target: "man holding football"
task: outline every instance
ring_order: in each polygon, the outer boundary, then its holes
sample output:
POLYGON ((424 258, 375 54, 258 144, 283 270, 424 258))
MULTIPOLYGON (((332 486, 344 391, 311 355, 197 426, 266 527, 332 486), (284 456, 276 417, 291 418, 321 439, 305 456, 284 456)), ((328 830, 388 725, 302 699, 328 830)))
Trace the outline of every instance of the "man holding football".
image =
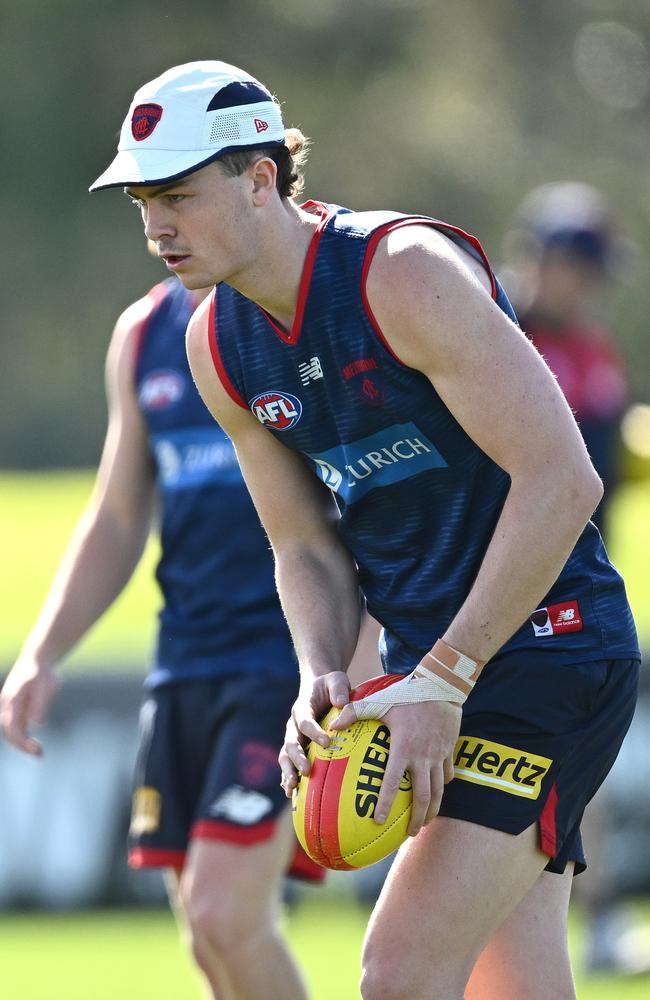
POLYGON ((367 998, 569 998, 575 996, 565 937, 572 872, 585 866, 578 832, 583 809, 613 762, 634 710, 640 653, 624 587, 589 519, 602 491, 570 411, 542 358, 525 338, 477 240, 446 223, 389 212, 355 212, 314 202, 294 203, 303 136, 283 126, 279 106, 253 76, 224 63, 207 61, 173 68, 138 91, 125 121, 117 157, 92 188, 122 186, 141 209, 147 236, 187 287, 218 286, 189 324, 188 350, 193 373, 206 403, 235 442, 242 469, 274 549, 278 587, 301 665, 302 681, 281 757, 286 793, 308 769, 304 745, 329 740, 316 721, 331 704, 342 708, 338 729, 363 716, 382 718, 391 731, 391 752, 375 816, 383 822, 405 768, 412 774, 414 797, 409 840, 401 849, 369 924, 363 955, 362 995, 367 998), (346 673, 359 629, 359 587, 383 629, 381 648, 385 669, 405 679, 352 705, 346 673), (337 525, 330 514, 334 496, 342 516, 337 525))

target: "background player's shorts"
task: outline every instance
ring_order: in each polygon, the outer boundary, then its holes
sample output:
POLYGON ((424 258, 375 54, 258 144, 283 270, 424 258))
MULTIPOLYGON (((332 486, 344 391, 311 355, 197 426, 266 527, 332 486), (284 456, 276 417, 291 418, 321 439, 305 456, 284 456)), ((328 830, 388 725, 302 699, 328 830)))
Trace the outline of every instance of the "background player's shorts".
POLYGON ((518 835, 535 822, 539 823, 540 849, 551 858, 546 870, 562 873, 568 861, 575 861, 576 873, 586 868, 579 828, 586 803, 592 798, 614 762, 633 715, 638 686, 639 662, 635 660, 607 660, 575 664, 557 663, 549 653, 532 655, 514 651, 489 662, 464 706, 460 735, 455 752, 455 778, 445 789, 439 814, 518 835))
MULTIPOLYGON (((140 745, 135 769, 132 818, 129 836, 129 863, 134 867, 182 867, 189 841, 196 838, 217 840, 245 846, 261 843, 274 835, 278 817, 289 805, 280 785, 281 773, 277 759, 298 687, 298 677, 270 677, 266 675, 231 676, 188 681, 155 688, 143 703, 140 718, 140 745)), ((294 874, 318 880, 321 872, 303 871, 299 865, 294 874)))

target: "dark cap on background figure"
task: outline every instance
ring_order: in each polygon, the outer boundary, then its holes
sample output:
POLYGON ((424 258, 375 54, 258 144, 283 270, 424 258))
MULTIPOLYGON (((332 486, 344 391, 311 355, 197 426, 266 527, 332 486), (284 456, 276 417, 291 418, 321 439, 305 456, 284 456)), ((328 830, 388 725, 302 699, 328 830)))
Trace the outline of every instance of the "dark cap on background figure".
POLYGON ((224 62, 205 60, 173 67, 137 90, 122 126, 117 155, 106 171, 91 185, 90 191, 129 185, 163 184, 177 180, 230 152, 285 145, 285 132, 279 104, 262 84, 248 73, 224 62))
POLYGON ((602 193, 588 184, 577 182, 562 182, 541 185, 530 192, 519 206, 509 239, 510 249, 516 253, 536 258, 554 251, 562 252, 582 260, 608 275, 619 278, 624 261, 629 260, 631 245, 619 233, 610 204, 602 193))

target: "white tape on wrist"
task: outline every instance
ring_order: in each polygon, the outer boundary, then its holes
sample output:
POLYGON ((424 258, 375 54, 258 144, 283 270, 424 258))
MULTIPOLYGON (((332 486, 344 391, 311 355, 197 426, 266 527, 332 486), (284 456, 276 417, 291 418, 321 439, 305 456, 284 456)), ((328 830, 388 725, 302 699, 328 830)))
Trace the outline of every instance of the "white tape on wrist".
POLYGON ((433 701, 444 701, 460 705, 466 701, 483 666, 482 661, 477 661, 455 650, 442 640, 438 640, 431 651, 426 654, 426 662, 420 662, 413 672, 402 680, 353 703, 358 719, 379 719, 393 706, 433 701))

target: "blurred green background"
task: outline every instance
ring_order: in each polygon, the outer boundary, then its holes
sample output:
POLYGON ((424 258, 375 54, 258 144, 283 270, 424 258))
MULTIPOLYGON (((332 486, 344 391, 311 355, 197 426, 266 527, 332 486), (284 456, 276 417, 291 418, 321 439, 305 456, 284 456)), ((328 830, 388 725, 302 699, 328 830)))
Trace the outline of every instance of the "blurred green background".
POLYGON ((102 370, 105 344, 118 312, 162 276, 160 265, 145 254, 139 219, 119 190, 88 196, 87 187, 112 157, 121 122, 135 88, 172 64, 199 58, 220 58, 242 65, 261 78, 282 99, 286 124, 298 125, 315 140, 307 175, 309 195, 361 208, 389 208, 437 215, 478 234, 496 264, 517 202, 532 187, 547 180, 578 179, 600 186, 616 206, 622 229, 640 247, 633 286, 618 289, 608 307, 632 371, 636 398, 650 397, 648 318, 650 314, 650 181, 648 143, 650 9, 646 0, 536 0, 218 0, 135 0, 29 0, 16 4, 1 4, 0 65, 3 165, 0 205, 4 239, 0 466, 22 468, 92 465, 97 458, 104 421, 102 370))

